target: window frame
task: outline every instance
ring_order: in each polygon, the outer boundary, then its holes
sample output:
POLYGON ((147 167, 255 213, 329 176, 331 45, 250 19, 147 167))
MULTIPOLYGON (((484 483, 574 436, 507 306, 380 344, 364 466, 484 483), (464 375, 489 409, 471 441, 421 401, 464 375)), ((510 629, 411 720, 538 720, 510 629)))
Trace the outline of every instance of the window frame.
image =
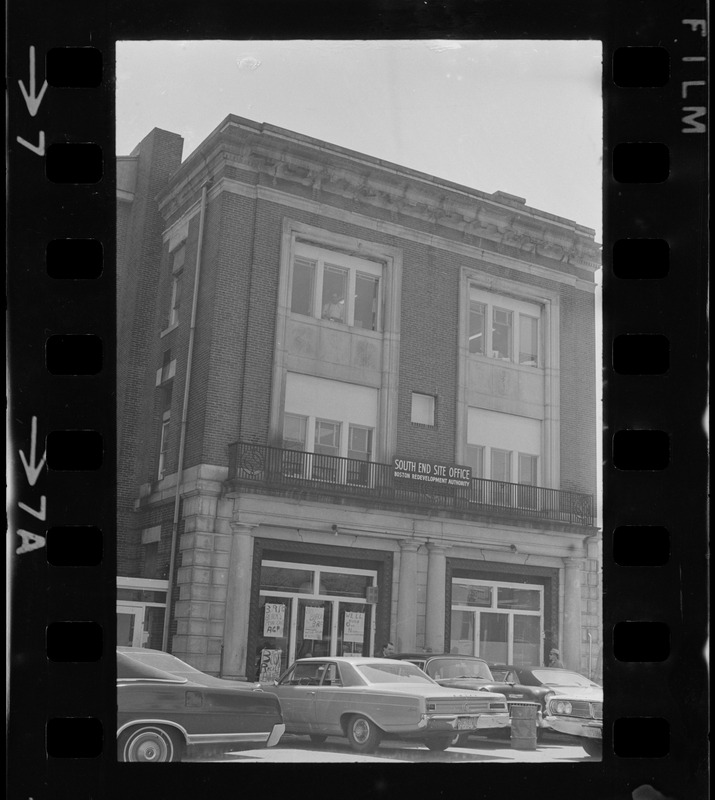
POLYGON ((411 399, 410 420, 412 425, 418 425, 423 427, 436 428, 437 412, 437 396, 423 392, 411 391, 411 399), (431 408, 428 408, 428 417, 431 417, 431 422, 425 422, 415 419, 415 400, 418 398, 424 398, 431 401, 431 408))
POLYGON ((521 298, 484 290, 480 287, 468 282, 467 313, 467 331, 466 350, 470 359, 474 357, 536 369, 544 369, 544 359, 542 339, 543 333, 543 305, 527 297, 521 298), (522 322, 526 318, 536 323, 534 363, 529 359, 522 360, 521 346, 522 336, 522 322), (508 356, 500 356, 494 346, 496 326, 504 323, 496 323, 497 313, 509 314, 508 331, 508 356), (474 316, 479 306, 482 310, 482 330, 478 332, 472 327, 474 316), (482 337, 481 350, 472 350, 472 340, 478 337, 482 337))
POLYGON ((159 438, 158 460, 157 467, 157 480, 162 480, 166 474, 166 466, 168 451, 169 434, 171 418, 171 409, 167 409, 163 413, 160 427, 159 438))
POLYGON ((290 314, 361 331, 383 333, 383 297, 385 278, 385 264, 381 261, 344 253, 326 246, 301 242, 296 242, 291 256, 288 292, 288 310, 290 314), (362 278, 374 278, 377 285, 377 291, 373 301, 374 309, 373 328, 355 324, 356 293, 358 282, 358 276, 362 278), (323 314, 330 300, 324 296, 326 272, 345 273, 344 296, 339 300, 343 305, 343 319, 329 319, 323 314), (296 265, 299 262, 312 265, 312 285, 309 289, 310 296, 309 313, 294 308, 296 265))

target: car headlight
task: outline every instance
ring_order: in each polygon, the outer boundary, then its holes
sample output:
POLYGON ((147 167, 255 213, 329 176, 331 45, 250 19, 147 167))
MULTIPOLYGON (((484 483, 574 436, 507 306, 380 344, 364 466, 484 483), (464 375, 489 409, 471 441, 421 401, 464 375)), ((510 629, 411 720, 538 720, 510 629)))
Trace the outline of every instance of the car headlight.
POLYGON ((567 701, 557 700, 559 701, 552 701, 551 707, 553 711, 557 714, 562 714, 567 715, 571 714, 572 710, 572 704, 567 701))

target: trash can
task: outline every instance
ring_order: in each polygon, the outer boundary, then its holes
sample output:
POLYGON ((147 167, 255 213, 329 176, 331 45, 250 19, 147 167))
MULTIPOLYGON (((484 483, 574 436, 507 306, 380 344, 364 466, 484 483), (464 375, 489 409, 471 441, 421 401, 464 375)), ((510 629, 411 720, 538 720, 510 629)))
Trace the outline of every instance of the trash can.
POLYGON ((509 704, 511 721, 511 745, 512 749, 524 750, 535 750, 537 746, 537 714, 539 705, 534 703, 523 703, 513 702, 509 704))

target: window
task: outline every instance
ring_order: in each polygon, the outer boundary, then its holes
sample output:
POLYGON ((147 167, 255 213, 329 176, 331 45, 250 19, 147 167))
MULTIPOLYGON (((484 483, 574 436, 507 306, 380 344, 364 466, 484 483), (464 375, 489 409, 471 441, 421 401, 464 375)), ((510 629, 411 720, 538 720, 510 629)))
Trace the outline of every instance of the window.
POLYGON ((159 455, 158 462, 157 479, 162 480, 165 474, 168 449, 170 420, 171 414, 170 410, 166 410, 163 414, 160 432, 159 455))
POLYGON ((383 265, 377 262, 323 249, 303 243, 297 243, 293 262, 290 295, 292 313, 363 329, 377 331, 380 323, 379 316, 380 290, 383 265))
POLYGON ((340 451, 340 442, 341 426, 339 422, 334 422, 317 419, 315 425, 315 435, 314 452, 319 454, 338 456, 340 451))
POLYGON ((435 398, 434 396, 413 392, 411 404, 411 423, 418 424, 434 427, 435 423, 435 398))
POLYGON ((484 478, 496 481, 534 486, 539 485, 539 462, 541 450, 542 424, 541 420, 470 407, 467 419, 467 441, 464 452, 465 461, 473 469, 473 478, 484 478))
POLYGON ((489 293, 474 286, 470 288, 468 330, 468 353, 537 368, 540 364, 539 353, 539 325, 541 314, 540 306, 535 303, 489 293))
POLYGON ((301 450, 305 450, 307 424, 308 418, 291 414, 285 414, 284 418, 283 441, 283 447, 286 449, 301 450))
POLYGON ((179 321, 179 311, 181 306, 183 291, 183 282, 185 254, 185 242, 172 252, 172 282, 171 299, 168 322, 168 328, 177 325, 179 321))
POLYGON ((533 486, 537 484, 537 456, 519 453, 518 458, 518 483, 533 486))
POLYGON ((166 350, 163 354, 161 367, 157 370, 156 377, 156 386, 159 386, 174 377, 176 366, 176 360, 171 358, 171 350, 166 350))
POLYGON ((491 471, 490 476, 492 480, 510 482, 511 478, 511 452, 493 448, 491 450, 491 471))

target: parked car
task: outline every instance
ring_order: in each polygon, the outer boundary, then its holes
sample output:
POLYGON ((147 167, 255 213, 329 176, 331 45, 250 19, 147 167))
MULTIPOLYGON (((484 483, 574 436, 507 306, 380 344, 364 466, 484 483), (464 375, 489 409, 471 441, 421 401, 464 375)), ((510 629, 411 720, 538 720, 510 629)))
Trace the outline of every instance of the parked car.
POLYGON ((180 761, 187 745, 203 744, 240 745, 246 744, 272 746, 278 742, 285 729, 279 702, 276 696, 253 683, 244 684, 207 675, 166 652, 142 648, 117 647, 118 760, 129 762, 159 762, 180 761))
MULTIPOLYGON (((542 708, 544 696, 550 691, 547 687, 537 686, 529 686, 501 680, 494 676, 487 662, 479 657, 459 654, 401 653, 394 658, 408 660, 424 671, 441 685, 453 688, 495 692, 505 695, 508 704, 515 702, 536 702, 542 708)), ((544 725, 540 711, 537 723, 540 727, 544 725)))
POLYGON ((347 737, 354 751, 365 753, 374 751, 383 738, 419 739, 432 750, 444 750, 452 744, 458 734, 484 727, 508 726, 510 722, 505 696, 487 691, 479 694, 440 686, 415 665, 400 660, 363 657, 300 658, 284 673, 272 689, 281 701, 287 733, 308 734, 314 742, 323 742, 329 735, 347 737))
POLYGON ((577 737, 586 752, 591 756, 600 757, 602 752, 603 691, 601 686, 588 678, 574 671, 561 668, 543 667, 522 667, 507 665, 491 665, 492 674, 508 683, 547 688, 548 692, 543 699, 543 719, 547 726, 557 732, 577 737))

